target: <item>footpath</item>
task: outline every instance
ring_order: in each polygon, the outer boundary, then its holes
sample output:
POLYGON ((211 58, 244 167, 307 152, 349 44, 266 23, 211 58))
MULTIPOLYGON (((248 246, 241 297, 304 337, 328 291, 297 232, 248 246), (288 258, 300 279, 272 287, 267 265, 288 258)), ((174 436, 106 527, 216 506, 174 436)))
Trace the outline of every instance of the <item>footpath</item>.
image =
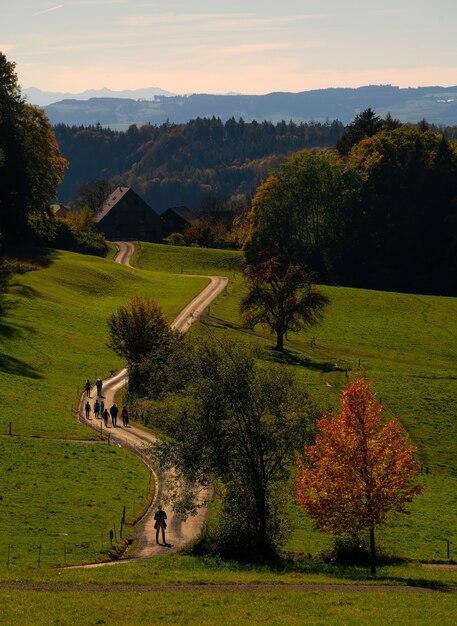
MULTIPOLYGON (((199 508, 197 515, 184 521, 169 508, 166 508, 167 516, 167 546, 155 542, 154 516, 155 508, 163 494, 167 494, 167 485, 174 481, 173 472, 157 473, 148 460, 147 451, 148 446, 157 440, 155 436, 148 432, 132 425, 124 427, 120 415, 120 406, 116 427, 105 428, 102 419, 95 419, 92 413, 90 419, 86 419, 84 407, 86 400, 85 393, 80 401, 79 418, 81 422, 97 430, 102 430, 105 434, 109 434, 110 444, 126 448, 138 455, 153 473, 155 481, 155 494, 151 505, 135 529, 133 548, 129 548, 119 561, 83 566, 91 568, 124 561, 141 560, 175 551, 193 541, 200 534, 207 515, 206 507, 199 508)), ((172 323, 172 327, 185 333, 216 297, 224 290, 228 283, 228 278, 209 276, 209 285, 201 292, 180 312, 172 323)), ((127 384, 127 370, 125 368, 103 381, 102 396, 106 409, 112 406, 117 392, 127 384)), ((129 264, 135 250, 134 244, 130 242, 116 242, 119 251, 114 261, 135 269, 129 264)), ((90 392, 92 404, 97 396, 95 385, 90 392)), ((208 495, 201 493, 202 503, 208 495)))

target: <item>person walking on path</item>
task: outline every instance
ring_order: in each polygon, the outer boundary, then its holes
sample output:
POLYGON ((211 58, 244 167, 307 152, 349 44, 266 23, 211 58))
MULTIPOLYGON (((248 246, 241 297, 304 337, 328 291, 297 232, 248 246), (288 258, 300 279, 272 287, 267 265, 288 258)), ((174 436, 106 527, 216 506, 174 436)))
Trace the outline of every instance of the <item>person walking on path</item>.
POLYGON ((98 401, 98 399, 96 399, 94 403, 93 409, 94 411, 94 416, 97 420, 100 416, 100 404, 98 401))
POLYGON ((87 379, 85 385, 86 396, 90 398, 91 397, 90 395, 91 385, 89 379, 87 379))
POLYGON ((85 405, 85 411, 86 419, 90 419, 90 413, 91 407, 89 401, 87 401, 85 405))
POLYGON ((102 391, 103 381, 99 378, 97 378, 96 383, 97 393, 98 397, 102 398, 102 391))
POLYGON ((156 530, 156 543, 159 544, 159 532, 161 529, 162 538, 164 546, 168 545, 165 538, 165 530, 167 526, 166 522, 167 516, 161 505, 158 505, 157 511, 154 516, 155 522, 154 527, 156 530))
POLYGON ((104 421, 105 427, 108 428, 108 425, 109 413, 107 409, 105 409, 102 416, 104 421))
POLYGON ((117 422, 118 408, 115 402, 113 404, 110 409, 110 413, 112 421, 112 426, 115 427, 116 427, 117 422))
POLYGON ((100 415, 102 418, 105 408, 104 401, 102 400, 101 399, 100 406, 100 415))
POLYGON ((123 426, 126 427, 128 426, 129 420, 128 411, 126 407, 124 405, 122 409, 121 415, 123 422, 123 426))

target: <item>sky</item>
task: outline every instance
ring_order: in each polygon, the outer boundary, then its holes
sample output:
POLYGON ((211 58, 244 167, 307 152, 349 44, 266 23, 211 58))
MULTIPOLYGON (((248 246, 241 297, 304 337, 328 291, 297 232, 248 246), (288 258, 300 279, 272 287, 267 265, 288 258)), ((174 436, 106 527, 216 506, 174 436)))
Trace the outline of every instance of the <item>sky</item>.
POLYGON ((0 0, 0 50, 15 64, 21 87, 73 93, 106 87, 115 90, 157 87, 176 93, 229 93, 261 94, 277 91, 295 92, 331 87, 355 87, 371 84, 390 84, 408 88, 426 85, 455 86, 457 82, 456 0, 303 0, 168 0, 159 2, 155 0, 0 0))

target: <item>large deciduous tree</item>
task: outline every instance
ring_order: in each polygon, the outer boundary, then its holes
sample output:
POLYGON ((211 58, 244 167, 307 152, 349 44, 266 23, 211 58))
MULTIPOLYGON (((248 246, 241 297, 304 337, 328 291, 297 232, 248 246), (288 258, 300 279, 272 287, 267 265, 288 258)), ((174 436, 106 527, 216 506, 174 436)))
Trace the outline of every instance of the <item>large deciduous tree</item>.
POLYGON ((302 328, 316 324, 322 316, 324 308, 329 302, 328 297, 314 288, 313 275, 297 265, 288 265, 276 257, 254 265, 249 265, 244 272, 248 282, 248 290, 241 302, 240 308, 247 326, 252 327, 259 323, 267 325, 277 338, 276 349, 284 351, 284 337, 288 331, 296 332, 302 328))
POLYGON ((169 375, 169 363, 180 342, 181 334, 177 331, 173 330, 163 314, 159 305, 153 300, 137 296, 132 299, 127 305, 121 307, 108 318, 109 336, 108 344, 118 355, 127 360, 129 376, 129 390, 139 395, 149 394, 155 398, 167 387, 169 375))
POLYGON ((376 573, 375 529, 389 517, 404 511, 404 506, 423 490, 423 486, 413 483, 419 467, 414 459, 415 448, 410 443, 398 420, 382 421, 382 407, 372 389, 370 381, 360 378, 347 386, 343 392, 340 414, 330 419, 325 414, 318 422, 315 444, 304 448, 305 458, 297 460, 298 472, 295 484, 297 500, 308 512, 318 528, 338 535, 368 530, 370 539, 371 573, 376 573))
POLYGON ((288 480, 294 453, 307 438, 314 427, 316 412, 305 392, 295 385, 289 373, 277 366, 258 367, 254 353, 237 344, 207 340, 197 344, 194 349, 192 365, 192 381, 178 402, 175 396, 172 405, 172 415, 165 420, 165 427, 172 438, 161 442, 155 448, 155 456, 162 465, 177 467, 188 482, 186 506, 191 509, 202 485, 212 481, 216 489, 220 505, 217 528, 208 531, 207 544, 214 552, 239 559, 263 559, 272 557, 285 529, 284 499, 281 493, 284 482, 288 480))
POLYGON ((84 184, 79 190, 74 202, 76 208, 81 209, 88 206, 93 216, 98 213, 107 199, 114 190, 115 186, 113 183, 106 179, 91 179, 84 184))
POLYGON ((50 208, 50 204, 56 196, 57 185, 62 180, 66 162, 60 155, 56 141, 48 121, 43 112, 25 103, 20 92, 15 71, 15 64, 7 60, 4 54, 0 53, 0 152, 4 156, 0 169, 0 230, 3 234, 5 244, 8 248, 21 240, 37 237, 48 238, 52 235, 54 224, 50 208))
POLYGON ((343 221, 347 213, 356 201, 361 184, 361 175, 354 169, 349 166, 335 154, 329 151, 312 152, 305 150, 294 155, 266 180, 257 190, 252 202, 252 221, 251 236, 245 248, 247 263, 257 263, 259 258, 279 256, 291 263, 301 265, 319 273, 321 279, 332 271, 335 264, 334 243, 340 239, 344 229, 343 221))

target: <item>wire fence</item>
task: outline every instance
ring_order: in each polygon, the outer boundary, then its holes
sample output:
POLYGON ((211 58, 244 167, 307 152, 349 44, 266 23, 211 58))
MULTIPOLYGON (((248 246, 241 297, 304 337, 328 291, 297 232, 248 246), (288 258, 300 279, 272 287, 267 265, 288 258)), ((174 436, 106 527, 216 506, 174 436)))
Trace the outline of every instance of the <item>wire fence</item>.
POLYGON ((132 497, 131 501, 121 506, 117 512, 112 512, 111 523, 98 529, 90 528, 88 532, 80 533, 70 527, 67 532, 44 534, 38 539, 22 536, 7 535, 3 537, 4 560, 0 557, 0 566, 4 564, 8 570, 15 566, 38 567, 46 565, 62 567, 72 565, 116 559, 120 557, 129 546, 134 529, 149 508, 154 498, 155 488, 151 471, 145 492, 132 497))

